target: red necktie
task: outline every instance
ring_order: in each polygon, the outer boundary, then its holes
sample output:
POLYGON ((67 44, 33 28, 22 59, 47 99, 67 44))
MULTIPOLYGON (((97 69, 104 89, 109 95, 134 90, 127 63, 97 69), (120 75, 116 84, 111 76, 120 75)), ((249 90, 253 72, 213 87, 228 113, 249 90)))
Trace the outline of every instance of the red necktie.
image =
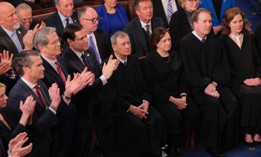
POLYGON ((66 83, 66 79, 63 73, 60 65, 58 61, 55 61, 55 63, 57 66, 57 70, 59 75, 64 83, 66 83))
POLYGON ((34 85, 36 86, 34 87, 36 91, 37 96, 39 99, 41 104, 45 111, 45 104, 42 96, 40 92, 40 90, 38 85, 34 85))

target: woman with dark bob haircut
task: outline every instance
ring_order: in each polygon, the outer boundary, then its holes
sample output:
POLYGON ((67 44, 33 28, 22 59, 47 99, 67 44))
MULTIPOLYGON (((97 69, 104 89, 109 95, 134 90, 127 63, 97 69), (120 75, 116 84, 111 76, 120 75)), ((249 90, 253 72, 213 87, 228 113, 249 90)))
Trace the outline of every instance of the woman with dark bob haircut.
POLYGON ((176 153, 177 154, 181 154, 180 146, 182 146, 185 142, 187 137, 193 128, 198 116, 198 108, 190 98, 188 87, 185 80, 182 76, 182 62, 177 52, 171 51, 171 47, 172 47, 170 34, 168 30, 164 28, 159 27, 153 31, 150 39, 150 43, 152 51, 147 55, 143 62, 144 68, 144 73, 148 86, 152 93, 153 107, 157 109, 163 118, 165 123, 167 136, 167 142, 168 146, 167 153, 170 154, 176 153))
POLYGON ((254 143, 260 143, 261 141, 260 133, 261 129, 261 89, 261 59, 258 54, 256 46, 254 41, 254 37, 250 34, 248 30, 249 22, 245 18, 244 13, 240 9, 235 7, 230 9, 226 11, 225 16, 223 22, 223 28, 222 32, 223 36, 221 38, 227 55, 228 61, 230 67, 232 88, 240 103, 240 126, 244 128, 245 137, 245 141, 248 146, 253 147, 254 143))

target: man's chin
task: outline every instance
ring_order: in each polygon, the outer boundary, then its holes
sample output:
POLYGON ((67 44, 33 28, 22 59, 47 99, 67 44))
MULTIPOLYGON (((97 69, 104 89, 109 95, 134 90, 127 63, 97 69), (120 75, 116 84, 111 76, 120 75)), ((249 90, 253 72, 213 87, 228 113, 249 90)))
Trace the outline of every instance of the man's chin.
POLYGON ((20 24, 18 23, 13 25, 13 29, 18 29, 20 26, 20 24))

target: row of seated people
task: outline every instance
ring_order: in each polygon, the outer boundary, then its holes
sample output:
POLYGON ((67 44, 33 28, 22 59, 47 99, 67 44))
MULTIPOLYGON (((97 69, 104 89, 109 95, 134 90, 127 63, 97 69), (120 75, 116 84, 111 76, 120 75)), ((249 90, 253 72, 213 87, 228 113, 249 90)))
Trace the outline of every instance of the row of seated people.
MULTIPOLYGON (((75 129, 78 131, 82 131, 82 128, 87 126, 90 123, 91 119, 92 115, 91 117, 92 112, 90 111, 93 109, 84 109, 80 108, 84 106, 85 105, 79 105, 79 104, 84 103, 84 104, 86 103, 86 99, 89 100, 86 96, 84 97, 79 98, 79 101, 75 101, 78 103, 76 103, 78 107, 77 113, 77 117, 78 124, 76 125, 80 128, 75 129), (89 114, 85 114, 87 110, 89 114), (78 106, 82 106, 80 107, 78 106), (85 117, 86 116, 88 117, 85 117), (87 119, 89 120, 86 120, 87 119)), ((210 76, 214 78, 210 78, 216 80, 217 78, 217 82, 215 82, 215 81, 211 83, 209 89, 206 90, 206 94, 215 97, 219 97, 221 93, 225 92, 221 90, 222 88, 219 86, 220 90, 218 93, 218 91, 213 89, 213 86, 215 86, 219 85, 220 82, 222 84, 220 85, 227 84, 220 80, 219 80, 220 78, 213 76, 212 75, 210 76)), ((206 146, 209 147, 210 147, 210 151, 216 155, 221 152, 217 151, 217 148, 219 148, 218 143, 221 143, 218 141, 214 141, 221 138, 216 138, 216 136, 212 136, 212 134, 205 137, 209 140, 206 140, 206 146), (210 137, 214 138, 214 140, 208 139, 210 137)), ((170 146, 172 146, 177 150, 175 147, 179 145, 179 143, 176 136, 175 131, 180 130, 176 128, 175 129, 174 133, 172 131, 171 133, 175 134, 174 138, 172 135, 166 134, 169 136, 167 136, 169 140, 168 142, 170 146)), ((138 16, 141 20, 144 16, 145 17, 143 12, 142 11, 143 5, 148 5, 148 7, 146 8, 152 9, 152 5, 150 1, 146 1, 146 2, 138 4, 138 6, 137 10, 139 10, 140 9, 138 16)), ((96 24, 97 24, 97 14, 93 9, 87 8, 83 8, 83 15, 89 14, 87 13, 94 13, 91 15, 96 15, 96 18, 93 18, 93 21, 89 21, 96 24)), ((53 41, 49 43, 53 46, 48 47, 48 50, 54 49, 58 51, 57 49, 58 49, 57 47, 59 39, 55 36, 51 36, 53 37, 49 37, 54 40, 53 41)), ((73 45, 76 47, 71 46, 74 50, 83 51, 81 50, 82 49, 78 50, 79 46, 77 46, 78 43, 74 41, 74 37, 71 37, 71 40, 69 40, 68 39, 69 37, 65 39, 67 40, 63 40, 69 44, 73 45), (76 44, 76 46, 74 45, 75 44, 76 44)), ((83 136, 78 138, 80 139, 82 139, 77 141, 80 143, 84 143, 84 141, 82 141, 81 140, 86 140, 87 137, 88 139, 89 130, 84 130, 85 133, 80 133, 76 135, 80 135, 83 136)), ((182 100, 178 101, 178 100, 172 98, 170 101, 173 100, 174 104, 177 103, 182 103, 181 107, 179 108, 186 108, 186 100, 182 100)), ((132 24, 132 27, 137 28, 135 24, 137 24, 137 18, 130 23, 131 24, 126 25, 126 30, 128 30, 128 27, 130 31, 132 31, 131 26, 132 24)), ((76 34, 80 34, 84 35, 78 38, 77 39, 84 41, 84 45, 87 45, 88 43, 89 42, 85 40, 86 36, 85 32, 83 31, 79 33, 76 34)), ((91 68, 92 70, 95 74, 95 71, 97 72, 98 70, 94 70, 99 66, 92 65, 94 64, 89 64, 89 67, 87 62, 86 65, 90 71, 91 68), (92 66, 97 67, 93 69, 92 68, 92 66)), ((148 37, 149 39, 151 32, 152 34, 152 28, 149 28, 147 32, 146 31, 142 32, 141 30, 141 33, 145 35, 147 39, 148 37)), ((254 131, 253 133, 254 137, 255 141, 258 141, 258 131, 254 131)), ((247 141, 250 141, 251 144, 251 138, 253 143, 252 135, 251 135, 252 133, 248 133, 248 136, 246 136, 247 141)), ((232 112, 231 114, 233 115, 229 115, 229 118, 233 117, 232 118, 230 123, 234 124, 233 123, 234 119, 234 112, 230 111, 232 112)), ((89 55, 91 56, 95 56, 91 59, 93 60, 97 59, 98 64, 100 60, 96 56, 94 52, 94 55, 89 55)), ((67 94, 69 93, 65 92, 66 93, 63 98, 63 99, 70 98, 71 93, 69 92, 70 93, 69 96, 67 94)), ((203 133, 205 130, 205 135, 211 131, 207 130, 206 132, 206 127, 200 127, 203 128, 203 133)), ((110 89, 110 86, 115 87, 114 84, 115 83, 110 83, 106 86, 110 89)), ((130 109, 130 112, 133 113, 138 113, 133 111, 135 111, 136 110, 132 108, 128 108, 127 111, 130 109)), ((102 76, 97 83, 101 82, 99 83, 105 84, 102 78, 103 78, 102 76)), ((140 115, 136 115, 138 116, 142 116, 140 117, 143 118, 145 112, 142 110, 139 112, 144 114, 140 115)), ((166 62, 170 63, 170 57, 166 56, 166 62)), ((131 42, 133 43, 132 38, 133 34, 129 33, 130 39, 131 42)), ((40 48, 38 48, 37 43, 37 41, 34 46, 37 49, 41 52, 40 48)), ((187 46, 187 44, 183 44, 186 45, 186 46, 182 48, 180 48, 180 53, 183 49, 184 51, 187 46)), ((202 106, 201 112, 205 111, 206 110, 205 106, 202 106)), ((212 115, 206 115, 205 120, 211 120, 207 117, 210 116, 214 116, 212 115)), ((163 119, 167 121, 169 118, 173 118, 171 117, 163 117, 163 119)), ((205 82, 202 82, 203 87, 205 85, 204 83, 211 81, 209 80, 205 80, 205 82)), ((194 81, 189 82, 197 87, 199 86, 197 84, 196 86, 194 81)), ((211 30, 211 26, 213 26, 209 24, 207 31, 211 30)), ((75 69, 71 68, 74 69, 71 71, 78 70, 77 68, 79 68, 79 66, 78 64, 75 69)), ((219 130, 215 130, 217 131, 212 133, 216 135, 219 130)), ((120 153, 117 151, 113 152, 107 152, 110 153, 120 153)), ((47 35, 49 33, 45 32, 41 34, 47 35)), ((251 125, 250 129, 246 129, 251 131, 253 131, 251 125)), ((68 62, 69 65, 73 65, 75 63, 72 63, 68 62)), ((128 45, 130 46, 130 42, 129 44, 128 42, 123 45, 123 46, 127 44, 128 45)), ((201 98, 205 95, 199 95, 199 98, 201 98)), ((185 61, 188 60, 187 56, 185 56, 185 61)), ((207 65, 207 63, 201 63, 204 64, 202 68, 204 68, 204 65, 207 65)), ((195 74, 197 75, 194 77, 187 77, 190 78, 194 78, 199 75, 195 74)), ((219 121, 223 122, 223 119, 216 120, 219 121)), ((115 49, 113 48, 113 50, 116 54, 117 53, 115 49)), ((209 57, 212 59, 214 59, 210 57, 216 57, 214 56, 206 56, 209 57)), ((144 109, 144 105, 139 108, 144 109)), ((207 114, 212 114, 212 112, 207 112, 207 114)), ((154 18, 157 19, 158 21, 162 21, 158 18, 154 18)), ((78 71, 77 72, 80 72, 84 70, 82 69, 78 71)), ((188 74, 193 74, 193 73, 189 71, 188 74)), ((197 101, 202 101, 202 99, 198 100, 194 98, 197 101)), ((208 72, 206 72, 208 73, 203 75, 210 75, 208 72)), ((204 123, 208 123, 206 121, 202 120, 204 123)), ((220 125, 216 125, 212 127, 217 127, 220 125)), ((230 130, 228 130, 229 133, 233 132, 230 130)), ((45 47, 45 50, 41 50, 44 51, 42 52, 47 51, 45 47)), ((65 51, 66 52, 69 48, 66 48, 65 51)), ((120 58, 124 61, 126 59, 122 58, 120 58)), ((230 95, 232 100, 230 101, 232 101, 233 96, 230 95)), ((115 97, 111 96, 110 98, 111 98, 114 100, 113 98, 115 97)), ((146 100, 145 102, 144 100, 144 104, 147 104, 146 100)), ((95 102, 91 102, 87 104, 91 104, 95 102)), ((83 149, 85 148, 79 147, 77 148, 83 149)), ((131 44, 132 45, 131 50, 132 49, 134 44, 131 44)), ((182 54, 184 53, 181 53, 181 59, 183 55, 182 54)), ((198 90, 197 88, 196 93, 200 91, 201 90, 197 91, 198 90)), ((181 94, 185 97, 186 94, 181 94)), ((195 112, 194 110, 195 115, 197 114, 196 110, 195 112)), ((152 16, 150 13, 150 18, 152 18, 152 16)), ((111 93, 113 95, 114 92, 108 92, 111 93)), ((209 20, 208 18, 208 22, 212 20, 211 19, 209 20)), ((27 35, 30 36, 32 39, 32 35, 27 35)), ((51 69, 50 68, 46 68, 46 70, 47 72, 47 69, 51 69)), ((202 54, 202 56, 205 56, 205 54, 202 54)), ((145 140, 141 140, 145 142, 147 141, 145 140)), ((86 146, 83 144, 79 144, 84 146, 86 146)), ((123 107, 123 111, 125 108, 126 107, 123 107)), ((106 77, 104 78, 108 79, 108 77, 106 77)), ((59 119, 64 119, 60 117, 59 119)), ((64 127, 59 127, 60 129, 64 127)), ((89 127, 87 127, 87 129, 91 128, 89 127)), ((130 138, 133 140, 135 138, 130 138)), ((229 141, 231 142, 233 142, 233 140, 229 141)), ((157 145, 157 143, 155 142, 156 143, 152 142, 157 145)), ((35 37, 36 39, 33 40, 37 40, 37 38, 35 37)), ((192 45, 193 44, 188 44, 188 45, 192 45)), ((190 103, 189 104, 194 104, 192 103, 194 102, 190 103)), ((87 19, 89 18, 83 17, 87 19)), ((193 66, 191 67, 195 67, 197 66, 193 66)), ((98 75, 96 74, 96 76, 100 76, 98 75)), ((120 85, 120 87, 122 86, 124 85, 120 85)), ((137 104, 133 104, 134 106, 137 104)), ((233 105, 232 108, 233 109, 234 109, 233 105)), ((209 125, 205 125, 203 126, 207 126, 209 125)), ((168 129, 166 130, 170 130, 172 129, 168 129)), ((229 146, 229 142, 227 143, 229 146)), ((76 152, 80 152, 82 151, 78 151, 76 152)), ((115 45, 116 43, 112 44, 115 45)), ((195 48, 191 49, 194 50, 195 48)), ((132 52, 134 54, 135 54, 135 50, 134 53, 132 52)), ((196 61, 199 62, 200 64, 200 61, 196 61)), ((223 99, 223 97, 225 97, 224 95, 222 98, 223 99)), ((127 136, 122 136, 124 137, 128 136, 126 135, 127 136)), ((156 154, 158 153, 153 152, 156 154)), ((149 12, 152 13, 152 11, 149 12)), ((153 20, 152 23, 154 23, 153 20)), ((195 24, 194 21, 193 24, 195 24)), ((198 32, 201 33, 202 33, 203 32, 198 32)), ((212 47, 211 51, 213 49, 212 47)), ((219 61, 216 62, 219 63, 219 61)), ((255 80, 258 81, 258 79, 255 80)), ((226 101, 226 100, 222 100, 224 101, 226 101)), ((158 139, 157 139, 158 141, 160 140, 158 139)), ((84 20, 87 21, 89 20, 84 20)), ((201 28, 200 26, 199 29, 201 28)), ((211 39, 210 36, 209 38, 211 39)), ((221 58, 216 58, 219 59, 221 58)), ((187 62, 183 63, 184 64, 187 62)), ((107 64, 110 65, 112 64, 107 64)), ((201 70, 204 71, 206 70, 201 70)), ((203 80, 204 81, 205 77, 203 80)), ((59 87, 60 88, 63 86, 59 87)), ((86 92, 82 93, 83 94, 86 92)), ((230 94, 229 92, 228 95, 230 94)), ((56 105, 58 104, 57 102, 56 105)), ((93 106, 88 106, 91 107, 93 106)), ((219 116, 222 117, 224 116, 219 116)), ((174 118, 177 119, 179 118, 174 118)), ((232 126, 234 125, 229 125, 232 126)), ((118 147, 113 147, 116 148, 118 147)), ((138 148, 133 148, 136 149, 138 148)), ((159 149, 154 149, 157 150, 159 149)), ((136 33, 138 33, 137 31, 136 33)), ((203 34, 199 34, 201 35, 203 34)), ((111 46, 113 47, 115 46, 111 46)), ((120 51, 119 49, 118 51, 120 51)), ((68 58, 70 58, 69 56, 68 58)), ((198 59, 197 57, 196 59, 198 59)), ((202 94, 201 92, 200 94, 202 94)), ((108 102, 110 102, 109 100, 108 102)), ((202 104, 204 104, 203 102, 202 104)), ((206 104, 208 104, 207 102, 206 104)), ((126 106, 128 106, 127 104, 126 106)), ((192 106, 194 105, 190 105, 192 106)), ((69 110, 68 112, 70 112, 69 110)), ((152 110, 151 112, 153 112, 152 110)), ((66 111, 65 113, 67 113, 66 111)), ((120 113, 122 113, 121 111, 120 113)), ((222 113, 224 113, 223 111, 222 113)), ((226 117, 225 115, 224 117, 226 117)), ((194 119, 196 119, 195 117, 194 119)), ((61 123, 60 125, 62 125, 61 123)), ((168 125, 167 127, 169 127, 168 125)), ((134 141, 130 141, 132 142, 134 141)), ((105 143, 104 145, 106 145, 105 143)), ((124 146, 123 144, 122 146, 124 146)), ((116 150, 118 150, 117 148, 116 150)), ((123 148, 122 150, 124 150, 123 148)), ((138 150, 137 152, 139 152, 138 150)), ((159 152, 158 150, 157 152, 159 152)), ((122 156, 121 154, 120 156, 122 156)), ((195 26, 194 27, 195 29, 195 26)), ((19 32, 18 33, 19 35, 19 32)), ((95 50, 94 51, 95 53, 95 50)), ((88 57, 88 54, 87 55, 88 57)), ((222 54, 221 55, 222 57, 222 54)), ((16 59, 16 56, 15 57, 16 59)), ((83 60, 84 62, 84 59, 83 60)), ((106 73, 106 70, 105 71, 106 73)), ((251 80, 250 81, 251 83, 251 80)), ((177 114, 176 115, 177 117, 177 114)), ((69 118, 70 120, 70 117, 69 118)), ((234 135, 234 132, 233 133, 234 135)))

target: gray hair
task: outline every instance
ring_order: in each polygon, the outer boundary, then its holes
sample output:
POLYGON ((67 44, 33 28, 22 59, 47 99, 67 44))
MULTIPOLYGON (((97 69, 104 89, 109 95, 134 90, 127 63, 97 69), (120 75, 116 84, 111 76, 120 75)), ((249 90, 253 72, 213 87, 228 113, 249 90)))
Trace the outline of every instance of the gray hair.
POLYGON ((25 50, 27 51, 23 51, 18 54, 15 58, 13 63, 16 70, 19 75, 22 76, 24 75, 23 67, 31 67, 31 66, 33 63, 31 59, 30 60, 30 56, 40 56, 40 53, 38 51, 32 50, 25 50))
POLYGON ((193 23, 198 21, 199 14, 201 13, 205 13, 210 14, 211 18, 212 16, 212 14, 208 9, 204 8, 198 8, 200 9, 195 10, 192 15, 191 22, 193 23))
POLYGON ((135 0, 134 4, 134 8, 135 10, 139 10, 139 5, 142 1, 143 2, 149 1, 153 4, 152 0, 135 0))
POLYGON ((122 31, 117 31, 111 38, 111 44, 114 45, 115 45, 118 38, 123 38, 127 36, 128 36, 128 34, 122 31))
POLYGON ((36 32, 34 36, 33 41, 34 48, 38 50, 39 52, 39 46, 46 46, 49 42, 47 36, 55 32, 56 32, 56 28, 52 27, 46 27, 42 28, 36 32))
POLYGON ((21 12, 19 11, 25 9, 30 9, 32 12, 32 9, 29 5, 25 3, 23 3, 19 4, 16 8, 16 13, 17 13, 21 12))
POLYGON ((78 13, 78 19, 81 19, 85 14, 87 10, 91 9, 96 10, 89 6, 84 6, 82 7, 77 11, 78 13))

